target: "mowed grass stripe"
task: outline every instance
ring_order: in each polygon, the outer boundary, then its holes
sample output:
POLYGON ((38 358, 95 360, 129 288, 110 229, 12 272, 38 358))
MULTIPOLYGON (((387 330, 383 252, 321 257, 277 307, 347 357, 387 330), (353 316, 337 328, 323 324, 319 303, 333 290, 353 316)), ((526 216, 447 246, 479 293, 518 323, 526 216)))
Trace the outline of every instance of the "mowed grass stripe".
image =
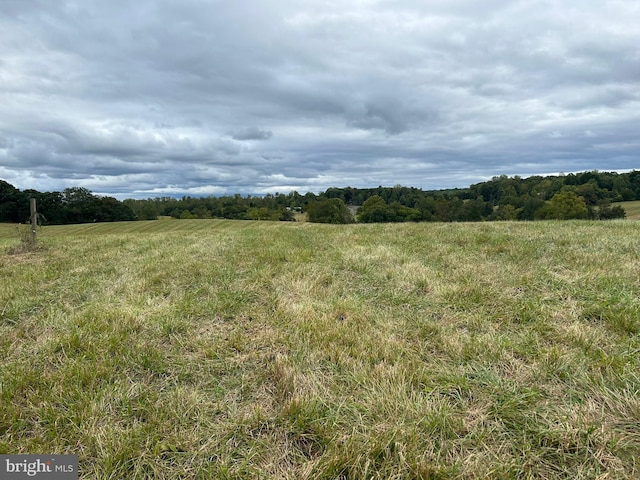
POLYGON ((629 201, 625 202, 620 202, 613 205, 618 205, 622 206, 625 210, 627 219, 636 220, 640 220, 640 201, 629 201))
POLYGON ((44 250, 25 255, 0 255, 0 453, 58 452, 79 454, 82 478, 288 478, 293 479, 386 478, 638 478, 640 363, 640 226, 635 221, 369 225, 326 225, 204 220, 156 222, 135 232, 136 224, 90 225, 90 234, 70 234, 74 225, 43 235, 44 250))
MULTIPOLYGON (((242 222, 231 220, 205 220, 194 219, 190 220, 170 220, 102 223, 46 226, 39 228, 38 235, 42 237, 60 236, 91 235, 125 234, 148 233, 189 232, 200 231, 210 229, 223 229, 232 228, 236 229, 248 226, 252 221, 242 222)), ((0 224, 0 238, 18 238, 18 228, 28 228, 28 225, 0 224)))

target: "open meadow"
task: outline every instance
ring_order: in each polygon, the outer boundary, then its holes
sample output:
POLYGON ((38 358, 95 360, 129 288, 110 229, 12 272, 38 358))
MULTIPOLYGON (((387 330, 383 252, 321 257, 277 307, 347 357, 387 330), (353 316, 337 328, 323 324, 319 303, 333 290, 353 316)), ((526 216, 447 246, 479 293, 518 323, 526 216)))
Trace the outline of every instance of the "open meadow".
POLYGON ((432 224, 360 224, 340 226, 318 224, 209 220, 177 220, 47 227, 40 230, 40 251, 8 253, 19 242, 15 225, 0 225, 0 453, 54 453, 79 455, 81 478, 90 479, 427 479, 640 479, 640 223, 631 221, 432 224))
POLYGON ((613 205, 618 205, 622 206, 625 210, 627 219, 640 220, 640 201, 631 201, 614 203, 613 205))

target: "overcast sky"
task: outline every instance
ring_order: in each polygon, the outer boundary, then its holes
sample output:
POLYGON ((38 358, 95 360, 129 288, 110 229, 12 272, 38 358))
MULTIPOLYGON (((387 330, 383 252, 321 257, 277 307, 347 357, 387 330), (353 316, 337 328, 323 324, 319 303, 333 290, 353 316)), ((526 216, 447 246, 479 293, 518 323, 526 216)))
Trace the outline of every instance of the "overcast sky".
POLYGON ((640 2, 636 0, 527 1, 483 0, 0 0, 0 178, 18 187, 49 191, 78 186, 120 198, 306 191, 320 192, 331 186, 391 186, 399 184, 428 189, 463 187, 503 174, 523 176, 598 169, 602 171, 640 169, 640 2))

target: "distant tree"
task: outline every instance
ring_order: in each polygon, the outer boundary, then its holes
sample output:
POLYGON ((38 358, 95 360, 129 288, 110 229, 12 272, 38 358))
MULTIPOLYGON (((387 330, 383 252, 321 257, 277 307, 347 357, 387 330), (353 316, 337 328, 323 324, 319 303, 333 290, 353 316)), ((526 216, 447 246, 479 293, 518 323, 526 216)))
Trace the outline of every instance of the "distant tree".
POLYGON ((449 222, 455 221, 459 218, 459 214, 463 204, 462 200, 458 198, 449 199, 442 197, 436 200, 435 204, 434 221, 449 222))
POLYGON ((211 213, 206 207, 205 205, 201 204, 200 204, 193 210, 193 214, 196 218, 203 219, 208 219, 212 218, 211 213))
POLYGON ((330 187, 324 192, 324 196, 328 198, 338 198, 342 200, 344 203, 345 199, 345 194, 344 189, 332 187, 330 187))
POLYGON ((62 194, 64 203, 72 204, 76 204, 89 203, 94 199, 94 195, 86 188, 82 187, 74 187, 63 190, 62 194))
POLYGON ((521 197, 522 202, 522 206, 516 209, 517 215, 517 220, 531 220, 531 221, 535 219, 535 212, 545 204, 544 200, 532 195, 527 194, 521 197))
POLYGON ((295 217, 293 213, 290 209, 286 208, 282 208, 279 213, 280 213, 278 219, 280 221, 295 221, 295 217))
POLYGON ((43 224, 60 224, 64 223, 62 207, 62 194, 59 192, 45 192, 43 193, 38 193, 35 197, 37 201, 37 209, 40 214, 40 218, 43 224))
POLYGON ((240 199, 228 199, 222 209, 222 217, 229 219, 246 219, 247 217, 248 206, 240 199))
POLYGON ((403 205, 399 201, 394 201, 389 205, 388 209, 391 214, 391 221, 398 222, 405 222, 412 221, 416 222, 420 220, 422 216, 420 211, 414 208, 403 205))
POLYGON ((89 206, 90 210, 94 215, 93 221, 100 222, 131 221, 136 219, 135 215, 129 207, 112 197, 100 197, 94 196, 89 206))
POLYGON ((62 195, 62 210, 63 222, 67 224, 86 223, 97 221, 97 203, 95 197, 88 189, 80 187, 74 187, 63 190, 62 195))
POLYGON ((517 219, 517 210, 513 205, 509 204, 500 205, 495 211, 491 217, 492 220, 512 221, 517 219))
POLYGON ((365 223, 374 223, 389 222, 392 215, 387 204, 383 198, 378 195, 373 195, 364 202, 358 210, 358 221, 365 223))
POLYGON ((312 192, 308 192, 307 191, 301 200, 301 206, 306 208, 306 206, 316 201, 317 201, 317 199, 316 195, 312 192))
POLYGON ((154 202, 145 202, 145 203, 140 210, 138 216, 138 220, 157 220, 159 214, 156 206, 154 202))
POLYGON ((425 221, 429 221, 433 220, 435 212, 436 202, 433 196, 423 196, 416 201, 415 207, 421 214, 421 219, 425 221))
POLYGON ((565 191, 556 194, 534 213, 535 219, 558 219, 562 220, 573 219, 584 219, 588 217, 588 209, 584 199, 572 191, 565 191))
POLYGON ((270 220, 270 213, 268 207, 261 207, 259 208, 250 208, 247 213, 248 219, 255 220, 270 220))
MULTIPOLYGON (((392 201, 389 205, 380 195, 374 195, 366 200, 358 210, 358 221, 365 223, 395 222, 420 221, 423 217, 422 212, 416 208, 412 208, 402 204, 397 200, 392 201)), ((391 194, 392 197, 400 195, 397 186, 391 194)))
MULTIPOLYGON (((599 188, 597 183, 595 180, 591 180, 584 184, 575 187, 576 194, 583 198, 585 202, 588 206, 592 206, 597 205, 600 200, 606 198, 607 191, 599 188)), ((567 188, 566 186, 563 188, 567 188)))
POLYGON ((634 194, 634 198, 628 200, 640 200, 640 170, 634 170, 628 174, 628 178, 629 188, 634 194))
POLYGON ((602 220, 619 219, 626 218, 626 211, 622 206, 618 205, 612 206, 608 201, 604 201, 600 203, 595 211, 596 213, 595 217, 602 220))
POLYGON ((5 222, 16 223, 25 221, 29 219, 28 206, 26 211, 20 208, 20 204, 27 201, 18 189, 4 181, 0 180, 0 222, 5 222))
POLYGON ((484 216, 491 214, 493 209, 490 204, 486 204, 490 207, 490 211, 485 213, 485 203, 482 199, 482 196, 477 199, 464 201, 463 205, 456 220, 461 221, 479 221, 483 220, 484 216))
POLYGON ((307 217, 310 222, 319 223, 346 224, 353 222, 353 216, 341 198, 325 198, 318 201, 311 203, 307 206, 307 217))

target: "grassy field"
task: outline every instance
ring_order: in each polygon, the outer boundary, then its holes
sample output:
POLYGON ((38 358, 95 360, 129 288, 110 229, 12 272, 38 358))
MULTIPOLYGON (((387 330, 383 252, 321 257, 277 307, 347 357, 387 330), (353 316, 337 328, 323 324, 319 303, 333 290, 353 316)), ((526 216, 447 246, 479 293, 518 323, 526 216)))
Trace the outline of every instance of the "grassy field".
POLYGON ((79 455, 82 479, 266 478, 301 479, 596 479, 640 478, 640 223, 623 221, 448 224, 356 225, 342 226, 206 220, 190 220, 46 227, 40 231, 42 251, 6 254, 17 243, 15 226, 0 226, 0 453, 63 453, 79 455))
POLYGON ((620 202, 613 205, 618 205, 622 206, 625 210, 627 215, 627 219, 640 220, 640 201, 629 201, 625 202, 620 202))

